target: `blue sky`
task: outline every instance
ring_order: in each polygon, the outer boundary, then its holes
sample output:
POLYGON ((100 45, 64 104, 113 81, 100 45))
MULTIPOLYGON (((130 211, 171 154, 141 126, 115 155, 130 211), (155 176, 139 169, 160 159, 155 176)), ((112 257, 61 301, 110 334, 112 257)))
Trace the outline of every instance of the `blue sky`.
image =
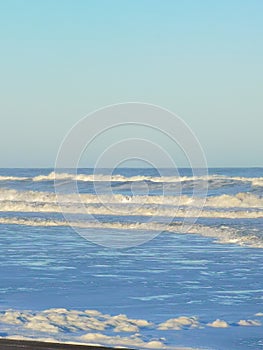
MULTIPOLYGON (((171 0, 107 0, 48 0, 42 1, 20 0, 0 0, 0 34, 1 54, 0 58, 1 128, 0 146, 1 150, 0 167, 53 167, 58 148, 64 136, 74 123, 95 109, 114 103, 132 101, 148 102, 168 108, 184 119, 198 137, 205 151, 209 166, 262 166, 263 94, 263 0, 224 0, 220 1, 190 0, 183 1, 171 0)), ((95 161, 95 155, 90 155, 90 162, 95 161)))

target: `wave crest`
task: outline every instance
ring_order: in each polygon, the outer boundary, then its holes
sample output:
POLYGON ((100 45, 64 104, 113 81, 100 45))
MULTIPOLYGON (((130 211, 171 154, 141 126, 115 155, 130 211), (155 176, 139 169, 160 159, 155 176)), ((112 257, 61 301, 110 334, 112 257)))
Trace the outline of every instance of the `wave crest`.
POLYGON ((72 181, 95 182, 140 182, 145 181, 155 183, 181 183, 196 182, 200 181, 207 182, 211 185, 221 185, 232 184, 235 182, 240 183, 249 183, 253 186, 263 187, 263 177, 243 177, 218 175, 196 176, 146 176, 140 175, 127 177, 122 175, 89 174, 80 174, 60 173, 52 171, 47 175, 40 175, 32 177, 3 176, 0 176, 0 181, 25 181, 27 180, 36 182, 53 181, 72 181))

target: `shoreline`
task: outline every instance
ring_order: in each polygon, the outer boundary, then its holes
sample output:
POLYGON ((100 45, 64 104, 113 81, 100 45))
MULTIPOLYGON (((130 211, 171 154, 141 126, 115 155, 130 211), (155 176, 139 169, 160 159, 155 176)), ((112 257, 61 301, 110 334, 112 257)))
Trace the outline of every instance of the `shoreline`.
MULTIPOLYGON (((30 340, 26 340, 8 339, 2 338, 0 341, 0 350, 4 350, 8 349, 13 350, 57 350, 94 350, 111 350, 115 348, 110 347, 90 345, 78 344, 61 343, 30 340)), ((122 348, 118 348, 118 350, 132 350, 134 349, 122 348)))

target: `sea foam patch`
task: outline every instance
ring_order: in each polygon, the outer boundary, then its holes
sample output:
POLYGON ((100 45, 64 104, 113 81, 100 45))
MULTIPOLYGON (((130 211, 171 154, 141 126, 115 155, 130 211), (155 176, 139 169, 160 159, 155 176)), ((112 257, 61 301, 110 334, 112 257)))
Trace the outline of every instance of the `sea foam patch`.
POLYGON ((133 319, 124 314, 114 315, 104 314, 96 310, 69 310, 61 308, 59 309, 50 309, 38 312, 28 311, 8 310, 0 312, 0 330, 8 331, 8 337, 17 336, 21 335, 25 336, 34 334, 34 336, 42 339, 49 338, 66 341, 68 339, 74 342, 82 342, 92 344, 122 346, 130 346, 142 349, 178 349, 178 347, 170 347, 166 342, 166 332, 181 331, 201 330, 207 327, 208 328, 251 327, 258 327, 263 326, 259 320, 243 319, 231 323, 219 318, 213 321, 207 322, 196 316, 179 316, 165 321, 159 324, 143 319, 133 319), (148 330, 156 330, 162 333, 159 338, 152 338, 143 334, 148 330))

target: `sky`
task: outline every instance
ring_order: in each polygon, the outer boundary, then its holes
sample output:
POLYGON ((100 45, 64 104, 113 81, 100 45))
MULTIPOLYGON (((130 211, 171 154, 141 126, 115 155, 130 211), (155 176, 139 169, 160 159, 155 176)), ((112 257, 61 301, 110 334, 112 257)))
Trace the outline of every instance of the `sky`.
MULTIPOLYGON (((181 117, 193 131, 201 143, 210 167, 236 167, 263 166, 262 152, 263 146, 263 20, 263 0, 223 0, 219 1, 203 0, 53 0, 0 0, 0 93, 1 97, 0 112, 1 119, 0 144, 1 153, 0 167, 53 167, 60 144, 71 127, 82 118, 96 109, 113 104, 135 101, 154 104, 166 108, 181 117)), ((87 155, 87 166, 91 166, 96 160, 96 150, 87 155)), ((173 149, 168 147, 168 152, 173 153, 173 149)), ((99 147, 103 150, 103 139, 99 147)))

